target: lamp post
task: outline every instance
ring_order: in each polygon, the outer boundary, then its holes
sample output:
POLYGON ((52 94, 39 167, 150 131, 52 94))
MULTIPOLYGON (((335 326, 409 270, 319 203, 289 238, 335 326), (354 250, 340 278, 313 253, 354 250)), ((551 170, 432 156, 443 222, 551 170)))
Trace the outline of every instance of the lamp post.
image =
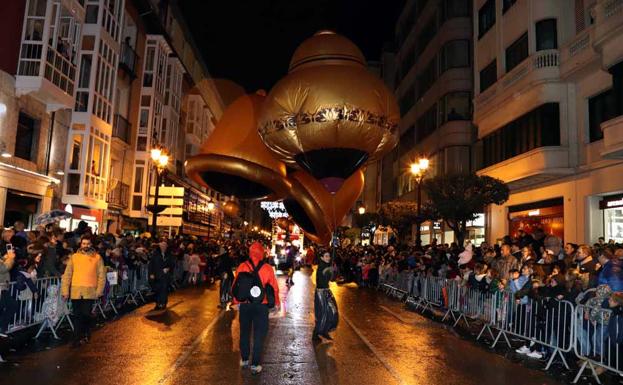
POLYGON ((417 184, 417 208, 416 237, 416 247, 421 248, 422 241, 421 240, 421 205, 422 201, 421 188, 422 181, 429 167, 429 160, 425 158, 420 158, 417 163, 413 163, 410 167, 410 171, 412 175, 415 179, 417 184))
POLYGON ((210 239, 211 225, 211 213, 215 206, 213 202, 211 201, 209 201, 207 205, 208 213, 208 232, 207 239, 208 243, 210 239))
POLYGON ((159 212, 158 208, 159 192, 159 188, 162 183, 162 175, 168 164, 169 157, 162 149, 158 148, 153 148, 151 151, 151 158, 154 164, 155 169, 157 177, 156 182, 154 204, 152 208, 152 227, 151 231, 152 235, 152 238, 156 238, 158 234, 157 225, 157 216, 159 212))

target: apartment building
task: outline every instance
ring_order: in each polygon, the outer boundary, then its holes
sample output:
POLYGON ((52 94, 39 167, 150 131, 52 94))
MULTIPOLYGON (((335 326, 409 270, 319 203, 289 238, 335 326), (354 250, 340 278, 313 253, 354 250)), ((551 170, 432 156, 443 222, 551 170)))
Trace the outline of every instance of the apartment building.
POLYGON ((540 228, 569 242, 584 243, 596 242, 599 236, 623 242, 623 151, 623 0, 475 0, 473 12, 474 30, 474 76, 475 82, 474 119, 482 152, 482 167, 478 173, 499 178, 508 183, 511 190, 510 199, 502 206, 488 207, 486 214, 487 240, 494 242, 521 229, 531 233, 540 228))
MULTIPOLYGON (((66 224, 73 228, 83 219, 97 232, 146 229, 147 222, 146 205, 150 186, 155 183, 148 153, 155 145, 164 148, 170 155, 169 175, 186 184, 183 172, 185 137, 180 131, 185 124, 182 108, 185 98, 184 93, 193 90, 211 111, 210 125, 220 117, 224 106, 179 12, 166 2, 146 0, 24 0, 3 3, 0 28, 5 38, 0 41, 0 142, 0 218, 6 227, 21 219, 31 227, 37 214, 55 208, 65 208, 72 211, 75 220, 66 224)), ((191 186, 199 196, 209 196, 210 192, 198 186, 191 186)), ((215 215, 221 209, 217 201, 215 215)))
MULTIPOLYGON (((472 168, 472 144, 476 135, 472 123, 472 91, 473 85, 472 54, 472 21, 471 0, 413 0, 407 1, 397 21, 396 30, 396 57, 385 57, 383 61, 389 68, 395 67, 393 85, 401 108, 400 139, 397 148, 382 161, 381 184, 380 194, 383 201, 395 199, 416 200, 416 181, 409 171, 410 164, 422 157, 430 159, 430 167, 425 177, 461 172, 469 172, 472 168)), ((422 243, 427 244, 434 238, 441 242, 453 242, 453 232, 436 222, 422 224, 422 243)), ((470 229, 470 236, 480 241, 484 236, 484 226, 473 225, 470 229)))
POLYGON ((4 2, 0 16, 0 29, 3 37, 0 41, 0 156, 0 220, 3 226, 11 225, 17 220, 22 220, 28 226, 32 226, 36 215, 60 204, 61 200, 66 148, 74 103, 75 82, 79 61, 80 38, 85 19, 84 1, 38 0, 4 2))

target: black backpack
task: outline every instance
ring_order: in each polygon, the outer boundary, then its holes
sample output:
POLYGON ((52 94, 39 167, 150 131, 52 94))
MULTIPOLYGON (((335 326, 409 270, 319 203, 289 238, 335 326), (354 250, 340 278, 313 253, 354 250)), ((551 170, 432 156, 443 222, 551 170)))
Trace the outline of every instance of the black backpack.
POLYGON ((239 272, 236 280, 232 288, 233 297, 240 303, 262 303, 263 300, 266 294, 266 290, 259 275, 259 270, 263 267, 264 263, 262 260, 256 267, 250 259, 248 262, 252 268, 252 272, 239 272))

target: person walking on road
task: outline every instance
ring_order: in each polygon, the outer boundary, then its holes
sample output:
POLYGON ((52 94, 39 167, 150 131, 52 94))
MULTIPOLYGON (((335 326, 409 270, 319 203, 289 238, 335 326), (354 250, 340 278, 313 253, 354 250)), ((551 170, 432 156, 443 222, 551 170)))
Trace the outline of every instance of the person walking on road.
POLYGON ((64 300, 71 299, 76 320, 73 346, 78 346, 89 341, 93 318, 92 317, 92 311, 95 300, 101 297, 105 288, 106 274, 103 259, 92 246, 90 236, 83 236, 80 241, 80 248, 69 259, 62 278, 62 286, 61 293, 64 300))
POLYGON ((249 249, 249 259, 239 265, 233 284, 234 304, 239 304, 240 342, 241 361, 240 365, 244 368, 249 367, 249 360, 251 351, 250 338, 253 329, 253 350, 250 368, 252 374, 257 375, 263 370, 260 361, 263 343, 268 331, 269 310, 271 306, 279 310, 280 306, 278 285, 273 268, 268 264, 264 262, 264 247, 258 242, 254 242, 249 249))
POLYGON ((157 246, 152 253, 149 265, 149 277, 156 295, 156 305, 153 311, 158 311, 165 310, 168 302, 169 286, 171 283, 175 265, 175 261, 168 250, 168 245, 166 240, 162 240, 157 246))
POLYGON ((338 313, 337 304, 333 295, 329 287, 329 283, 333 275, 332 260, 331 255, 326 251, 319 261, 316 273, 316 287, 314 303, 314 312, 316 321, 314 331, 311 339, 315 341, 320 341, 320 337, 330 340, 333 340, 329 333, 337 328, 338 320, 338 313))

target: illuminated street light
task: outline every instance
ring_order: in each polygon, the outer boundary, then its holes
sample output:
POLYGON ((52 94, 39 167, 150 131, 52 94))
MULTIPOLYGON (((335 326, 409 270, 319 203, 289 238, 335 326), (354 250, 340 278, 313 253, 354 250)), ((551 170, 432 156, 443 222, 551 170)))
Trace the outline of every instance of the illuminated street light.
POLYGON ((412 163, 410 166, 410 171, 414 178, 417 184, 417 217, 418 219, 416 223, 416 247, 421 247, 421 200, 422 202, 421 187, 422 181, 430 165, 429 159, 425 158, 420 158, 417 163, 412 163))
POLYGON ((362 204, 360 204, 358 208, 358 212, 360 216, 361 215, 365 214, 366 210, 364 205, 362 204))
POLYGON ((157 235, 157 218, 158 210, 159 188, 162 183, 162 175, 168 164, 169 160, 169 156, 159 147, 154 147, 150 152, 151 158, 154 164, 155 170, 157 175, 155 192, 154 203, 152 213, 152 236, 154 239, 157 235))

